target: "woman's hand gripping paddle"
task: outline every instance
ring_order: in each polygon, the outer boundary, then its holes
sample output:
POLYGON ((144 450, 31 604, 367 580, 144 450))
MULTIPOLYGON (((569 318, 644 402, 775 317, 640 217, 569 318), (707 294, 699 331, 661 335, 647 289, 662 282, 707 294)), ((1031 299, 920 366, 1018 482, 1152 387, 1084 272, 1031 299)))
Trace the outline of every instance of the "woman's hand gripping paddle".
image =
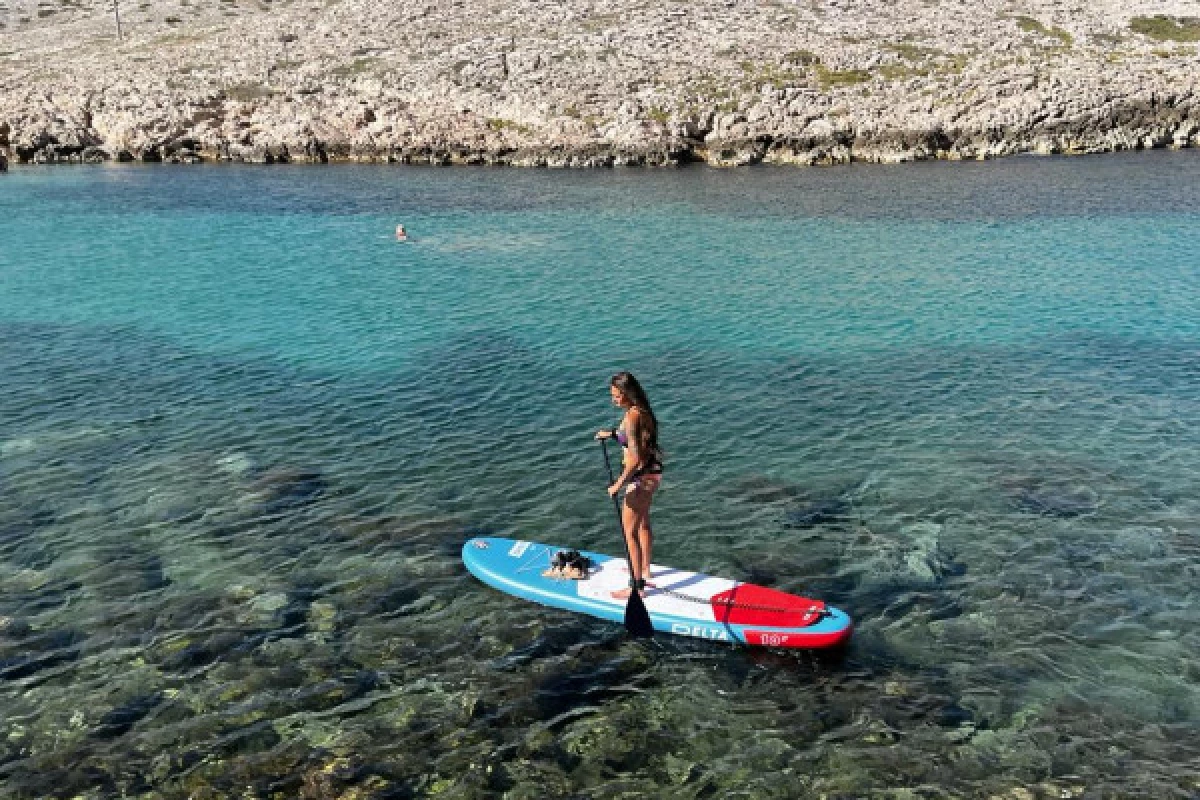
MULTIPOLYGON (((630 593, 625 612, 624 622, 628 633, 635 637, 651 637, 653 633, 653 626, 643 600, 639 592, 633 584, 633 571, 632 556, 628 539, 625 532, 618 498, 614 494, 612 498, 616 512, 618 524, 626 550, 627 562, 631 579, 630 593)), ((607 448, 607 438, 600 441, 609 478, 609 485, 615 481, 607 448)))

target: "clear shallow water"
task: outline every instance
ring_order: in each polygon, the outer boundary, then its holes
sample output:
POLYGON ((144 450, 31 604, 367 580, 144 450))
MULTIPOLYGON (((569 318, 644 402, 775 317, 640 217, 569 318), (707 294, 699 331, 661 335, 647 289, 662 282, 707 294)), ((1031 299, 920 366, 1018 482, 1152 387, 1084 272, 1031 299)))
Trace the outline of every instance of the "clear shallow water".
POLYGON ((116 168, 16 171, 0 179, 0 777, 14 797, 68 796, 661 797, 918 796, 1193 796, 1200 791, 1200 491, 1200 158, 1189 152, 1124 157, 817 170, 548 172, 369 168, 116 168), (860 625, 843 659, 743 651, 683 640, 627 641, 612 626, 520 603, 483 587, 463 572, 457 554, 464 538, 483 531, 615 551, 618 546, 593 429, 614 422, 604 383, 617 367, 643 376, 662 421, 670 473, 656 507, 657 560, 811 593, 847 609, 860 625), (418 238, 405 246, 388 238, 399 220, 418 238))

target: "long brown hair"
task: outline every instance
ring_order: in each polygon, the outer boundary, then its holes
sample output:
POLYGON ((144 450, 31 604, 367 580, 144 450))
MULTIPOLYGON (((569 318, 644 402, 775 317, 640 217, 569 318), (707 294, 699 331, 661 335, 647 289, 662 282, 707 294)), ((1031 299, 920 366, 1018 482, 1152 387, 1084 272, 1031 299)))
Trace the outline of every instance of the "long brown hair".
POLYGON ((638 467, 645 467, 654 462, 661 464, 664 456, 657 442, 657 421, 644 390, 633 374, 627 371, 623 371, 614 375, 610 381, 610 385, 617 388, 632 404, 639 411, 637 429, 637 450, 641 462, 638 467))

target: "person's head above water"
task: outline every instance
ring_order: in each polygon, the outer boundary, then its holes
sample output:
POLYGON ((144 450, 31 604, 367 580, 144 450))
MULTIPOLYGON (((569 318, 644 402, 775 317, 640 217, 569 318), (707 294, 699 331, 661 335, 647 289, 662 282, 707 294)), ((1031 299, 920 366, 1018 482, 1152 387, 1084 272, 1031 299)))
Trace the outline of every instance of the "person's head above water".
POLYGON ((650 407, 648 399, 644 390, 631 372, 623 371, 612 376, 610 380, 610 391, 614 404, 622 408, 637 408, 649 411, 650 407))
POLYGON ((397 239, 403 239, 408 238, 403 224, 397 224, 395 231, 395 235, 397 239))
POLYGON ((631 372, 623 371, 614 375, 610 380, 610 391, 614 404, 626 410, 637 408, 638 412, 637 433, 637 446, 640 453, 660 461, 662 456, 657 440, 657 421, 643 388, 631 372))

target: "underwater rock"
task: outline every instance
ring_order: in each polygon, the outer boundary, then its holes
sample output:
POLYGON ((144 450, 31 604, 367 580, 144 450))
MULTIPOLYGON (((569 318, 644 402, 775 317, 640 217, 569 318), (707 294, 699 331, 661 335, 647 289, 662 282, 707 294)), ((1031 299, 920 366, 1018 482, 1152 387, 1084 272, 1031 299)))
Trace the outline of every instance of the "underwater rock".
POLYGON ((565 751, 582 762, 579 769, 587 770, 602 766, 612 769, 630 770, 640 767, 648 755, 646 746, 647 730, 640 719, 635 719, 630 711, 616 707, 608 714, 590 716, 576 721, 564 731, 561 739, 565 751))
POLYGON ((338 611, 334 604, 324 601, 318 601, 312 603, 309 607, 307 621, 308 626, 313 630, 320 633, 332 633, 337 625, 338 611))
POLYGON ((196 496, 196 491, 181 487, 170 489, 153 489, 149 493, 140 515, 149 520, 159 522, 190 522, 201 518, 206 510, 202 500, 196 496))
POLYGON ((239 624, 255 628, 266 628, 274 630, 276 636, 301 634, 307 623, 308 609, 316 592, 308 589, 294 589, 287 591, 272 591, 258 594, 244 586, 235 586, 230 589, 231 598, 240 605, 234 615, 239 624))
POLYGON ((37 449, 38 443, 34 437, 27 436, 8 439, 0 443, 0 457, 9 457, 31 453, 37 449))
MULTIPOLYGON (((876 534, 864 528, 842 556, 842 564, 852 565, 853 574, 858 575, 857 592, 867 591, 877 593, 873 601, 881 604, 881 610, 889 607, 894 601, 896 592, 936 588, 945 578, 964 574, 966 566, 957 561, 941 544, 942 525, 935 523, 919 523, 901 528, 897 537, 876 534)), ((858 604, 871 604, 871 598, 859 595, 858 604)))
POLYGON ((252 474, 256 467, 254 461, 247 453, 235 452, 216 459, 214 463, 218 470, 228 475, 239 478, 244 478, 252 474))
POLYGON ((504 765, 506 776, 513 785, 503 796, 508 800, 542 800, 548 797, 571 797, 572 783, 563 770, 556 765, 525 759, 517 759, 504 765))
POLYGON ((259 614, 269 617, 274 615, 274 613, 287 606, 288 600, 287 594, 283 592, 271 592, 255 597, 250 603, 250 608, 259 614))
POLYGON ((908 538, 909 546, 904 555, 904 565, 910 575, 923 582, 933 583, 950 574, 959 574, 960 568, 947 558, 940 546, 941 525, 934 523, 920 523, 904 527, 901 532, 908 538))

